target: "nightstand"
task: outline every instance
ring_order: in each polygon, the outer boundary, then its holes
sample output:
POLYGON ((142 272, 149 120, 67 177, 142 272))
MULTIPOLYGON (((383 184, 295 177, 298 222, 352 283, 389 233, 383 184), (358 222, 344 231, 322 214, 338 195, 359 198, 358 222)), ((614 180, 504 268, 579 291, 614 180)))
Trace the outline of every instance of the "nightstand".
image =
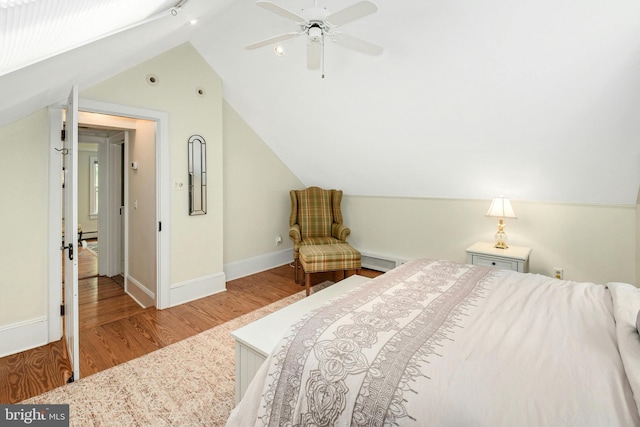
POLYGON ((529 272, 529 258, 532 248, 515 246, 510 245, 507 249, 501 249, 495 248, 493 243, 483 242, 478 242, 466 249, 467 255, 467 264, 487 266, 527 273, 529 272))

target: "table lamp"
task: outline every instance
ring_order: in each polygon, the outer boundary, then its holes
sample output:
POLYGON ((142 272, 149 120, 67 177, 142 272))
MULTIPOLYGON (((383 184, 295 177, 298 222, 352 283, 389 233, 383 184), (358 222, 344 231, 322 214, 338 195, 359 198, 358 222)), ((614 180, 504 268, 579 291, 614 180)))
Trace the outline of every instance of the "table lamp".
POLYGON ((495 217, 499 218, 498 230, 495 236, 496 242, 494 248, 505 249, 508 249, 507 240, 507 236, 504 230, 504 218, 517 218, 514 212, 509 199, 502 197, 498 197, 493 199, 486 216, 495 217))

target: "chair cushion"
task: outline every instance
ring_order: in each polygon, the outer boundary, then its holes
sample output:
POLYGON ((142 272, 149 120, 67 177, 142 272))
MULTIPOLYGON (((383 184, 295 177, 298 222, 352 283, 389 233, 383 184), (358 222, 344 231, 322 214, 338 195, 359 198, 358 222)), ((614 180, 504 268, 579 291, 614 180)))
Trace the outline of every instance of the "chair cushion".
POLYGON ((333 219, 330 192, 319 188, 311 188, 304 191, 298 192, 298 223, 301 229, 301 235, 303 240, 309 237, 332 236, 332 228, 333 219))
POLYGON ((332 237, 324 236, 319 236, 317 237, 310 237, 304 238, 301 242, 301 246, 318 245, 336 244, 340 243, 340 241, 332 237))
POLYGON ((300 249, 300 262, 305 273, 310 273, 328 271, 361 269, 361 253, 348 244, 344 243, 337 243, 339 244, 302 246, 300 249))

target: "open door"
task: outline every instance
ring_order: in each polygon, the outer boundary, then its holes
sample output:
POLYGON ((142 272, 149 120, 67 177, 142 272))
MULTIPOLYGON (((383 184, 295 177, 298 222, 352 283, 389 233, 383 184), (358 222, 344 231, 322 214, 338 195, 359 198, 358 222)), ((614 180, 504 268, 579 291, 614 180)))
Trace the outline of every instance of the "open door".
POLYGON ((78 178, 77 165, 78 143, 78 88, 75 84, 71 91, 66 108, 64 148, 64 231, 63 257, 64 261, 64 333, 67 345, 68 354, 73 372, 69 382, 80 379, 79 366, 79 336, 78 313, 78 264, 77 259, 78 229, 77 192, 78 178))

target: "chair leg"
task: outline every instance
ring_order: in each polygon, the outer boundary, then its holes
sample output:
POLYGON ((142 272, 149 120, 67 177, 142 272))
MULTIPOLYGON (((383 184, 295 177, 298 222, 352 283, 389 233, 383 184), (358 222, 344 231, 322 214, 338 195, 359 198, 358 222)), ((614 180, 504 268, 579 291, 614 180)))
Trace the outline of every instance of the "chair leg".
POLYGON ((294 261, 294 280, 296 284, 300 283, 299 276, 299 260, 297 257, 294 261))
POLYGON ((308 296, 310 295, 311 285, 311 274, 305 272, 305 280, 306 292, 306 296, 308 296))

